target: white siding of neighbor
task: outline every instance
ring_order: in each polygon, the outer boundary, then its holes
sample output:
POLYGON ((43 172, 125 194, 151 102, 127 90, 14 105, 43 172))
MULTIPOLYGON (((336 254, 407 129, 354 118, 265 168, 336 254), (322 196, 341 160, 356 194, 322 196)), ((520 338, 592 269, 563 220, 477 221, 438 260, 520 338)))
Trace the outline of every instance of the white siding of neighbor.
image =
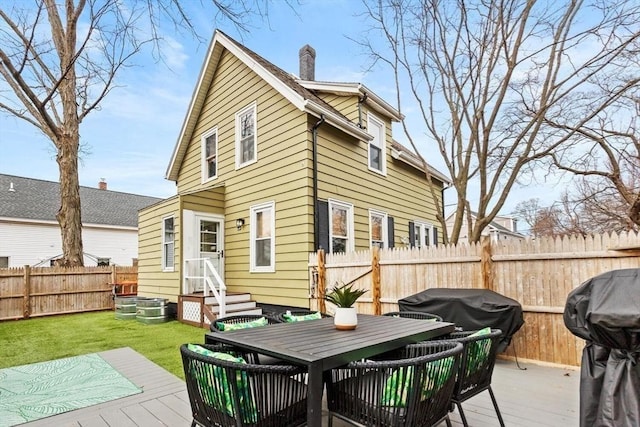
MULTIPOLYGON (((21 267, 25 265, 33 265, 62 253, 60 230, 58 224, 38 224, 34 223, 0 222, 0 257, 9 257, 9 267, 21 267)), ((125 265, 132 265, 133 259, 138 257, 138 236, 137 229, 124 229, 101 228, 86 225, 83 229, 83 242, 84 252, 93 256, 103 258, 110 258, 110 264, 125 265)), ((97 262, 85 256, 85 266, 95 266, 97 262)))

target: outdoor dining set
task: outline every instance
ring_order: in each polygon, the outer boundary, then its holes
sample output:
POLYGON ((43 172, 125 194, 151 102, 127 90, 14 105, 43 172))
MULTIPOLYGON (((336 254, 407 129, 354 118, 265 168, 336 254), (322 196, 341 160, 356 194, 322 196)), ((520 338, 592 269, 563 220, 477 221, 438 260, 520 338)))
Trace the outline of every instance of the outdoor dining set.
POLYGON ((358 314, 358 328, 349 331, 337 330, 331 316, 319 312, 302 311, 282 313, 276 316, 260 315, 242 315, 220 318, 211 324, 211 332, 206 332, 204 344, 184 344, 180 348, 193 417, 192 426, 322 426, 322 400, 326 398, 329 427, 336 418, 351 424, 366 426, 434 426, 444 422, 450 427, 449 413, 457 408, 464 426, 468 425, 462 406, 464 401, 486 390, 490 395, 500 425, 505 426, 490 384, 502 331, 489 326, 475 331, 463 330, 440 316, 428 313, 403 311, 381 315, 358 314))

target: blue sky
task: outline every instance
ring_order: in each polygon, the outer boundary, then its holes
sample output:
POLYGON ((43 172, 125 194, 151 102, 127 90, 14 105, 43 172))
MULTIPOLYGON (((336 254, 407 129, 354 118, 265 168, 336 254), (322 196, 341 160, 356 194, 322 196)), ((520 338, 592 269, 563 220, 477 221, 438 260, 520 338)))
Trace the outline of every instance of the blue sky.
MULTIPOLYGON (((276 0, 269 8, 269 22, 253 22, 254 28, 248 33, 240 33, 228 22, 215 22, 211 12, 197 14, 194 21, 200 35, 208 41, 201 43, 186 35, 166 34, 165 53, 169 66, 154 63, 148 56, 139 56, 134 60, 140 66, 128 69, 118 77, 118 85, 101 104, 101 110, 92 112, 82 124, 81 139, 84 149, 79 171, 81 185, 95 187, 103 177, 111 190, 166 198, 175 194, 175 184, 163 178, 180 130, 212 34, 217 27, 284 70, 298 74, 298 49, 308 43, 316 50, 316 80, 361 82, 392 104, 395 100, 395 88, 383 69, 377 68, 365 74, 368 59, 359 46, 348 38, 359 38, 367 28, 364 18, 357 16, 363 6, 357 0, 307 0, 294 11, 284 2, 276 0)), ((36 128, 17 119, 0 116, 0 173, 57 181, 58 173, 53 146, 36 128)), ((548 198, 549 190, 542 187, 530 187, 526 193, 516 192, 503 211, 507 213, 518 201, 535 197, 548 198)), ((444 171, 436 147, 425 144, 421 148, 424 157, 440 170, 444 171)), ((398 125, 393 136, 401 142, 406 141, 398 125)), ((447 195, 447 204, 454 201, 454 195, 447 195)), ((411 122, 410 109, 402 107, 411 122)))

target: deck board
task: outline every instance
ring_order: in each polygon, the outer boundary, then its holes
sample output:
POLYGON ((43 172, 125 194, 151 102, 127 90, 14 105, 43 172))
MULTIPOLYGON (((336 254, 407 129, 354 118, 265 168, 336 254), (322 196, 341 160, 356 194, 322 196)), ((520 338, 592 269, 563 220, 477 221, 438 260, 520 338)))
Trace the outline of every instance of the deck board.
MULTIPOLYGON (((28 423, 21 425, 28 427, 48 426, 101 427, 146 427, 157 426, 188 427, 192 423, 185 383, 180 379, 128 347, 99 353, 103 358, 122 374, 143 389, 142 393, 28 423)), ((532 364, 522 364, 527 370, 520 370, 513 361, 498 360, 493 377, 493 389, 506 425, 512 427, 568 426, 579 426, 579 370, 545 367, 532 364)), ((462 404, 471 427, 496 427, 498 423, 489 395, 486 391, 462 404)), ((457 410, 450 415, 454 426, 462 426, 457 410)), ((345 423, 335 418, 334 427, 347 427, 345 423)), ((322 425, 327 425, 325 416, 322 425)))

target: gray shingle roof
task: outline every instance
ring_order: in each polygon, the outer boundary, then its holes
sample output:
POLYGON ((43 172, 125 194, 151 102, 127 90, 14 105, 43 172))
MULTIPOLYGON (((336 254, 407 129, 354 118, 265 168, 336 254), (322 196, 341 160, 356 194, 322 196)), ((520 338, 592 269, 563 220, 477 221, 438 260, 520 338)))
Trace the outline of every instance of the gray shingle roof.
MULTIPOLYGON (((56 214, 60 206, 59 183, 36 179, 0 174, 0 217, 4 217, 48 221, 56 221, 56 214), (9 191, 12 183, 14 191, 9 191)), ((158 198, 81 186, 80 190, 81 206, 82 210, 81 214, 83 224, 95 224, 115 226, 137 227, 139 210, 162 200, 158 198)))

